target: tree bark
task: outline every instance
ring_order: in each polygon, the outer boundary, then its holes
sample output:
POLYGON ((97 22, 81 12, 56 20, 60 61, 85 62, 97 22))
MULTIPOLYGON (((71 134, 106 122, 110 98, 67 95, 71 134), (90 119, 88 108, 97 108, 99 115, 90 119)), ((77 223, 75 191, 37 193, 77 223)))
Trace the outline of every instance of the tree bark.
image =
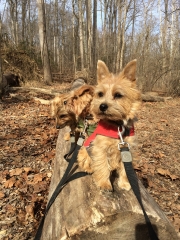
POLYGON ((83 28, 83 20, 82 5, 82 1, 80 0, 78 2, 78 12, 79 28, 79 47, 80 51, 81 63, 81 70, 85 69, 84 68, 84 49, 83 45, 84 43, 83 28))
POLYGON ((9 90, 17 92, 24 92, 29 91, 42 93, 54 96, 57 94, 63 93, 69 90, 67 89, 63 90, 59 90, 58 92, 58 90, 38 88, 32 87, 10 87, 9 90))
POLYGON ((39 31, 39 35, 41 50, 41 56, 43 65, 44 75, 44 81, 48 84, 50 84, 52 81, 51 71, 50 66, 49 55, 47 42, 46 29, 45 17, 44 8, 44 0, 37 0, 38 12, 38 21, 39 31))
POLYGON ((91 55, 92 39, 92 14, 91 16, 92 9, 92 5, 91 0, 86 0, 86 7, 87 23, 87 45, 86 43, 87 47, 87 59, 86 59, 88 70, 92 69, 91 68, 92 61, 91 58, 92 56, 91 55))
MULTIPOLYGON (((132 190, 129 191, 119 190, 116 185, 116 178, 113 185, 115 190, 113 193, 102 193, 96 187, 92 180, 91 174, 73 181, 66 185, 51 207, 46 217, 41 240, 63 240, 67 239, 76 240, 86 240, 108 240, 112 239, 135 240, 148 240, 149 238, 141 208, 140 207, 132 190)), ((148 214, 160 240, 170 239, 173 240, 178 240, 177 234, 166 216, 148 193, 140 182, 140 187, 143 203, 147 213, 148 214)), ((64 135, 69 130, 68 126, 59 132, 56 149, 56 155, 54 169, 50 187, 49 199, 63 175, 67 166, 67 162, 65 161, 63 156, 69 151, 69 143, 62 140, 64 135)))
POLYGON ((2 91, 3 93, 2 88, 3 87, 2 84, 3 77, 2 70, 2 64, 1 51, 1 47, 2 33, 1 32, 2 26, 1 15, 0 18, 0 99, 2 99, 2 91))
POLYGON ((122 69, 124 62, 123 64, 124 60, 124 56, 125 42, 125 32, 126 30, 125 29, 127 16, 128 8, 127 4, 128 6, 127 0, 125 0, 123 10, 124 10, 123 13, 123 20, 122 27, 121 31, 122 31, 121 35, 121 39, 122 45, 121 43, 120 58, 120 69, 122 69))
POLYGON ((97 59, 96 52, 97 40, 96 36, 97 32, 97 0, 93 0, 93 34, 92 45, 93 43, 92 52, 92 62, 93 62, 92 66, 94 70, 94 76, 96 76, 96 69, 97 59))

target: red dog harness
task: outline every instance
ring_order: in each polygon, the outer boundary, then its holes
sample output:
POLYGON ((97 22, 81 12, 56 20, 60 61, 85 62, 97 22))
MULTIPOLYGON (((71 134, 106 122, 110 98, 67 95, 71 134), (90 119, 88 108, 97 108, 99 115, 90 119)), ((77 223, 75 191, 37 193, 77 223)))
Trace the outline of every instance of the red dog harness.
MULTIPOLYGON (((119 139, 118 131, 118 127, 114 126, 115 125, 110 125, 106 123, 101 120, 100 120, 95 130, 87 139, 84 143, 83 145, 86 147, 88 147, 94 139, 95 139, 96 135, 101 135, 117 139, 119 139)), ((123 137, 130 136, 134 136, 134 127, 132 124, 132 127, 130 129, 126 128, 124 133, 123 136, 123 137)), ((120 130, 122 130, 121 128, 120 130)))

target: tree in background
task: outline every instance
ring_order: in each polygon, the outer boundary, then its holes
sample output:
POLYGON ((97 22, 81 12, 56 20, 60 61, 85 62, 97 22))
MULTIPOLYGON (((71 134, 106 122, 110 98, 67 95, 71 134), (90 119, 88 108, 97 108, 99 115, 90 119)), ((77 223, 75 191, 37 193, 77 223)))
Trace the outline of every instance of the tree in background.
POLYGON ((1 14, 0 16, 0 99, 2 99, 2 67, 1 52, 1 38, 2 40, 1 31, 2 27, 1 14))
POLYGON ((42 0, 37 0, 38 14, 38 21, 39 31, 39 35, 41 50, 41 57, 43 65, 44 77, 44 81, 48 84, 50 84, 52 81, 52 79, 50 65, 49 57, 48 46, 46 32, 45 12, 44 5, 44 1, 42 0))
MULTIPOLYGON (((42 4, 42 1, 28 0, 8 0, 6 6, 3 21, 3 36, 8 36, 8 41, 4 41, 4 43, 23 49, 40 65, 39 36, 43 33, 46 37, 49 49, 49 55, 51 66, 54 72, 59 72, 66 76, 71 75, 73 79, 75 71, 82 71, 85 69, 90 73, 90 77, 95 76, 97 59, 100 59, 106 62, 112 72, 118 72, 129 61, 135 58, 138 58, 138 83, 145 92, 154 89, 159 89, 176 93, 180 91, 178 87, 180 76, 180 18, 180 4, 179 0, 151 0, 147 1, 139 0, 103 0, 99 1, 93 0, 46 0, 44 4, 45 11, 44 30, 41 34, 38 30, 38 20, 37 3, 42 4)), ((40 43, 45 38, 42 35, 40 43)), ((44 54, 47 48, 43 48, 44 54)))

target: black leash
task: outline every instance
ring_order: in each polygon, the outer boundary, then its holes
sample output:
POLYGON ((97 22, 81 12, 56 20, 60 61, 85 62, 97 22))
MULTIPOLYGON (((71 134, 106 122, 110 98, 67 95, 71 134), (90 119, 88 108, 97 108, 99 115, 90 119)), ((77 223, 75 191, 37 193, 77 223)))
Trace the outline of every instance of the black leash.
POLYGON ((142 209, 144 216, 148 229, 149 235, 151 240, 159 240, 159 239, 153 228, 150 220, 145 210, 142 202, 141 195, 139 187, 138 180, 136 173, 133 168, 132 163, 132 157, 131 153, 129 149, 129 144, 125 142, 124 143, 123 137, 122 137, 125 130, 125 129, 122 125, 122 130, 121 132, 118 127, 118 133, 118 134, 121 141, 118 145, 118 149, 119 149, 121 153, 121 157, 122 161, 124 164, 124 166, 126 173, 128 179, 132 189, 142 209))
POLYGON ((149 235, 151 240, 159 240, 159 239, 153 228, 149 218, 148 215, 147 215, 142 202, 141 195, 139 187, 138 180, 137 176, 133 168, 132 163, 132 157, 131 153, 129 149, 129 144, 125 142, 124 142, 122 137, 124 129, 122 127, 122 132, 119 131, 119 127, 118 129, 118 133, 121 141, 118 145, 118 149, 120 150, 121 154, 121 158, 125 168, 126 174, 132 189, 142 209, 144 216, 148 229, 149 235))
POLYGON ((62 190, 67 183, 78 178, 86 176, 88 174, 85 172, 77 172, 73 174, 73 172, 78 168, 76 167, 71 171, 72 168, 77 159, 78 152, 82 145, 84 141, 84 136, 80 136, 77 143, 76 147, 70 160, 66 170, 62 178, 57 186, 50 199, 47 205, 46 209, 39 226, 35 236, 34 240, 40 240, 42 233, 45 218, 50 208, 54 202, 56 198, 62 190))
POLYGON ((70 149, 68 153, 64 155, 64 159, 69 162, 70 160, 68 158, 74 151, 76 147, 77 144, 75 140, 75 134, 71 133, 70 136, 70 140, 71 144, 70 149))
POLYGON ((121 147, 120 152, 121 150, 122 161, 123 161, 126 173, 128 179, 132 189, 142 209, 145 219, 148 229, 148 230, 150 237, 151 240, 159 240, 159 239, 156 234, 153 228, 149 218, 144 208, 142 201, 139 187, 138 180, 137 176, 133 168, 132 163, 132 157, 128 147, 121 147))

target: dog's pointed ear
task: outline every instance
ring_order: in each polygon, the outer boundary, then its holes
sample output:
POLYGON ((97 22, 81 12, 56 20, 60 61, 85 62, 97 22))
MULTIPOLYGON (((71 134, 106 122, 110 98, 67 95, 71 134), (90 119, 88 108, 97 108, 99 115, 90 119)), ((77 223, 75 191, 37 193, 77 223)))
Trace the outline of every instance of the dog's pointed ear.
POLYGON ((100 60, 98 60, 97 65, 97 80, 98 84, 102 82, 110 73, 108 68, 104 62, 100 60))
POLYGON ((79 97, 83 95, 87 92, 91 95, 93 95, 94 89, 94 87, 90 85, 83 85, 83 86, 74 91, 74 96, 79 97))
POLYGON ((128 79, 133 82, 137 81, 136 80, 136 72, 137 60, 135 59, 131 61, 124 67, 124 68, 121 74, 122 74, 128 79))

